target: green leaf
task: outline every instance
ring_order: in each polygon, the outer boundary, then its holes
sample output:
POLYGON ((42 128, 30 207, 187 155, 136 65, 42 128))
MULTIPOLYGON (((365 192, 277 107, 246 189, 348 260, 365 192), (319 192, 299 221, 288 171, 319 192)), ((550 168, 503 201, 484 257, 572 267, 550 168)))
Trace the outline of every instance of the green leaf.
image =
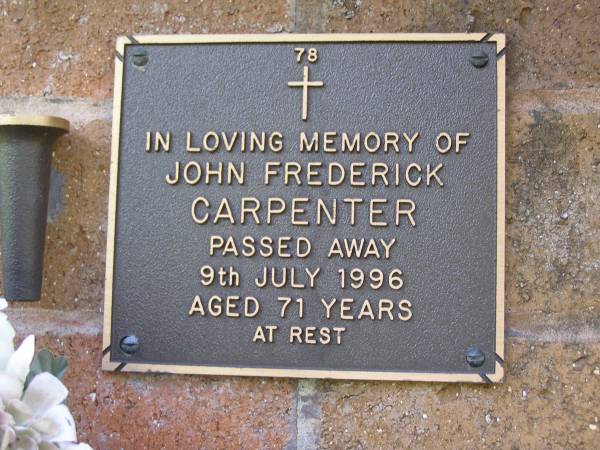
POLYGON ((53 375, 58 379, 62 379, 67 370, 68 366, 66 359, 64 357, 60 356, 55 357, 48 349, 41 349, 34 357, 31 364, 29 373, 26 380, 25 386, 26 388, 34 377, 44 372, 47 372, 53 375))

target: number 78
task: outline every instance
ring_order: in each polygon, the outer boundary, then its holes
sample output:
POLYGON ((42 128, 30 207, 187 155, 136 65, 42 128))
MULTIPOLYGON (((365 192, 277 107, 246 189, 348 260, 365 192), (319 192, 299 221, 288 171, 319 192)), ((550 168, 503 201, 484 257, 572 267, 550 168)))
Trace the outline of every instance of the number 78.
POLYGON ((307 52, 305 48, 295 48, 294 50, 296 53, 296 57, 297 63, 301 63, 305 54, 308 61, 308 62, 313 63, 317 61, 318 59, 318 52, 316 48, 309 48, 307 52))

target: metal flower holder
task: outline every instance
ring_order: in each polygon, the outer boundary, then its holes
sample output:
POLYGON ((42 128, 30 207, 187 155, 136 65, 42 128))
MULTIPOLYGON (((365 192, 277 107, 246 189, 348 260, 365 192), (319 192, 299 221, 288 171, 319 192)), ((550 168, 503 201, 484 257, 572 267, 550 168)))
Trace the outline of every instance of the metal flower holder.
POLYGON ((44 248, 45 241, 52 148, 57 138, 69 131, 69 122, 61 118, 49 116, 30 116, 0 115, 0 230, 2 242, 3 276, 3 293, 7 300, 18 301, 38 301, 41 296, 44 248))

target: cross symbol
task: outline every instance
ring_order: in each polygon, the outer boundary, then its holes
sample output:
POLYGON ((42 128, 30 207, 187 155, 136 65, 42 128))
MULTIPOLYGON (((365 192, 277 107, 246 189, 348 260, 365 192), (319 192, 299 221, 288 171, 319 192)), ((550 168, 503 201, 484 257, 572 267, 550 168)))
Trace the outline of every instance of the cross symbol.
POLYGON ((309 81, 309 67, 304 65, 303 76, 303 81, 288 81, 288 87, 303 87, 302 113, 302 120, 306 121, 308 113, 308 87, 323 87, 324 84, 323 81, 309 81))

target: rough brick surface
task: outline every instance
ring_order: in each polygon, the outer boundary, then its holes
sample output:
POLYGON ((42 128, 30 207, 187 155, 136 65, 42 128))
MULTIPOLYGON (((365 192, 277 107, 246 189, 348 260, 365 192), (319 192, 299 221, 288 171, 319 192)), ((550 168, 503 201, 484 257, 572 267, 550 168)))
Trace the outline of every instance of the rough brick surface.
POLYGON ((295 382, 253 378, 215 378, 188 376, 125 374, 110 374, 100 370, 101 351, 99 335, 81 335, 49 336, 38 339, 38 347, 46 347, 67 357, 70 367, 64 381, 70 391, 68 404, 77 423, 79 439, 98 449, 176 449, 283 448, 294 436, 294 422, 290 419, 294 413, 295 382))
POLYGON ((403 448, 467 448, 536 449, 597 448, 600 410, 598 406, 598 389, 600 385, 600 345, 562 344, 534 344, 511 340, 507 346, 507 374, 504 384, 491 386, 459 384, 356 383, 331 382, 321 385, 321 448, 380 448, 384 449, 403 448))
POLYGON ((33 0, 0 2, 0 40, 3 53, 0 62, 0 95, 42 95, 108 98, 112 95, 114 49, 116 36, 133 34, 278 32, 290 27, 286 0, 242 1, 224 1, 214 0, 183 2, 174 0, 153 2, 145 1, 124 2, 120 0, 94 0, 83 2, 74 0, 46 1, 33 0))
POLYGON ((600 96, 597 91, 587 92, 587 99, 568 99, 576 93, 560 93, 540 92, 517 96, 509 101, 507 134, 507 242, 506 246, 507 264, 506 290, 508 312, 528 313, 533 323, 552 313, 561 313, 563 319, 581 322, 600 318, 597 307, 600 280, 597 275, 600 256, 600 206, 597 201, 600 196, 600 121, 598 107, 600 96))
POLYGON ((370 0, 334 0, 322 27, 325 32, 506 32, 508 43, 507 57, 509 84, 510 89, 525 88, 530 89, 572 87, 582 88, 597 85, 600 78, 600 38, 597 31, 600 18, 600 4, 594 0, 574 2, 555 0, 536 2, 519 0, 497 1, 476 0, 472 1, 457 0, 434 2, 427 0, 410 1, 370 0))
POLYGON ((505 32, 509 38, 508 67, 512 88, 588 87, 597 83, 600 77, 600 42, 596 30, 600 15, 600 7, 596 1, 566 2, 556 0, 540 3, 513 0, 505 2, 464 1, 432 2, 422 0, 415 2, 381 0, 338 0, 329 2, 295 1, 290 9, 286 1, 251 1, 155 2, 138 1, 128 4, 116 0, 80 2, 70 0, 49 2, 33 1, 4 3, 0 5, 0 37, 5 51, 0 66, 3 76, 0 82, 0 95, 46 95, 109 98, 112 90, 114 41, 116 36, 130 34, 183 33, 221 33, 301 31, 307 32, 433 32, 492 31, 505 32))

